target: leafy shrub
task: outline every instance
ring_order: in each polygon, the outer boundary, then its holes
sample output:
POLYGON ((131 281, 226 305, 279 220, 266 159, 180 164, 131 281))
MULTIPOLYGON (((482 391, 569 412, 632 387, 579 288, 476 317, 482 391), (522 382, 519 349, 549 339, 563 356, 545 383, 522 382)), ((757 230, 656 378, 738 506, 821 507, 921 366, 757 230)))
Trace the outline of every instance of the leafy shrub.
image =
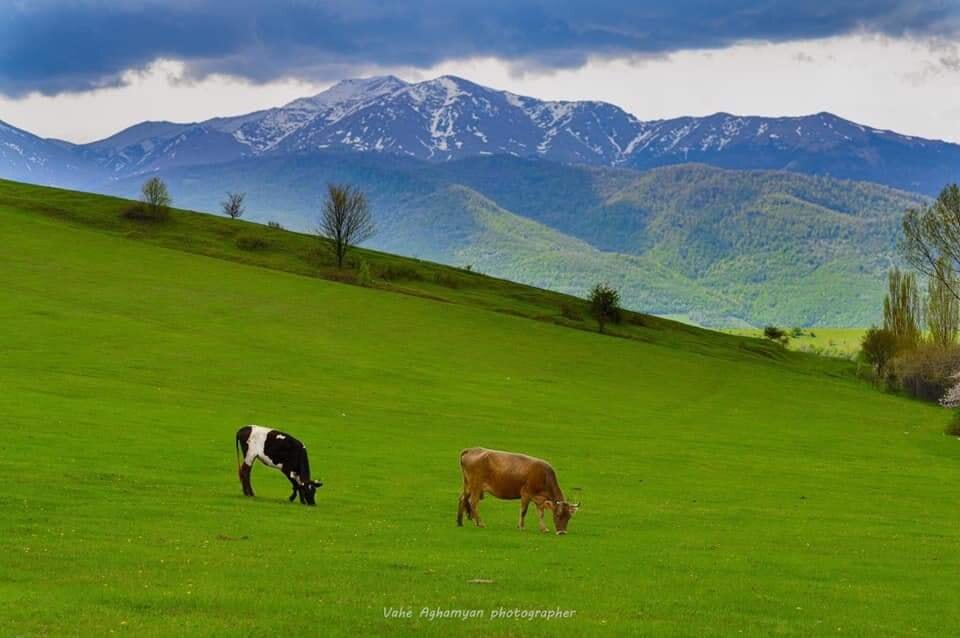
POLYGON ((357 274, 357 282, 362 286, 368 287, 373 285, 373 281, 369 265, 366 260, 361 260, 357 274))
POLYGON ((460 288, 462 282, 459 278, 451 274, 441 271, 434 272, 433 278, 434 282, 438 284, 449 288, 456 289, 460 288))
POLYGON ((260 251, 268 249, 270 246, 270 242, 265 238, 259 235, 251 233, 244 233, 238 235, 235 240, 236 246, 243 250, 254 251, 260 251))
POLYGON ((561 315, 565 318, 574 321, 583 321, 583 314, 580 308, 572 303, 566 302, 562 302, 559 307, 561 315))
POLYGON ((788 341, 789 337, 784 329, 771 325, 769 325, 764 328, 763 335, 766 339, 777 342, 785 346, 788 341))
POLYGON ((645 327, 648 325, 647 316, 641 313, 631 312, 626 314, 626 323, 632 325, 641 327, 645 327))
POLYGON ((315 267, 320 267, 332 265, 333 261, 333 253, 323 244, 318 244, 309 248, 302 253, 303 259, 309 264, 315 267))
POLYGON ((125 218, 138 221, 157 222, 166 221, 169 217, 169 209, 164 207, 154 207, 148 206, 142 203, 136 203, 130 205, 121 212, 121 216, 125 218))
POLYGON ((618 291, 605 283, 599 283, 592 288, 589 294, 588 298, 591 314, 598 324, 599 331, 603 332, 605 326, 608 322, 613 323, 620 323, 621 319, 620 302, 620 296, 618 291))
POLYGON ((861 358, 871 366, 877 379, 885 378, 888 365, 898 352, 898 338, 890 331, 883 328, 871 327, 864 335, 861 341, 861 358))
POLYGON ((895 382, 901 388, 913 397, 930 401, 939 401, 950 387, 954 385, 954 376, 960 369, 960 347, 956 346, 944 348, 928 344, 924 344, 914 349, 903 352, 897 355, 890 364, 888 376, 892 376, 891 382, 895 382))
POLYGON ((422 276, 420 272, 411 267, 407 266, 391 264, 382 269, 379 274, 381 278, 387 281, 408 280, 422 280, 422 276))
POLYGON ((960 437, 960 411, 955 411, 952 418, 950 422, 945 429, 945 434, 953 436, 960 437))

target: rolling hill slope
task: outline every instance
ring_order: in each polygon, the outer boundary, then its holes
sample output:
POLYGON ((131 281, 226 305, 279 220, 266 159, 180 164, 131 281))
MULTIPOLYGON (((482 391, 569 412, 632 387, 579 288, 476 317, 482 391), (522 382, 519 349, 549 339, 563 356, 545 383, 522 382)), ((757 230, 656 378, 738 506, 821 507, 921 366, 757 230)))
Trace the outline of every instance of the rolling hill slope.
MULTIPOLYGON (((658 634, 935 634, 960 622, 953 599, 958 568, 954 490, 959 474, 957 441, 942 435, 945 411, 878 392, 850 377, 846 365, 773 349, 758 342, 660 322, 615 339, 533 318, 557 296, 465 273, 474 286, 447 287, 421 277, 403 291, 346 285, 284 271, 304 268, 295 235, 273 234, 273 250, 253 255, 232 251, 235 232, 267 230, 200 215, 177 215, 164 227, 117 221, 123 201, 0 182, 0 244, 5 247, 0 318, 5 342, 0 364, 0 408, 5 418, 0 500, 0 625, 15 635, 135 633, 144 636, 199 634, 450 635, 658 634), (517 531, 515 503, 484 500, 485 530, 455 527, 459 449, 477 444, 531 452, 552 460, 566 493, 584 502, 566 537, 517 531), (256 499, 244 499, 236 479, 233 432, 251 421, 287 429, 308 443, 315 472, 325 480, 316 509, 287 504, 288 484, 277 472, 255 468, 256 499), (576 610, 574 618, 552 621, 490 620, 489 611, 500 608, 576 610), (428 619, 421 609, 484 609, 484 620, 428 619), (410 620, 387 620, 383 609, 394 606, 414 610, 410 620)), ((378 266, 457 274, 442 267, 366 252, 378 266)))
MULTIPOLYGON (((315 236, 279 230, 252 223, 188 211, 174 210, 169 220, 159 224, 125 219, 122 214, 133 202, 117 198, 0 180, 0 205, 6 210, 17 210, 130 240, 305 276, 358 284, 356 270, 337 270, 331 256, 315 236), (262 246, 255 250, 241 248, 242 239, 257 239, 262 246)), ((425 298, 553 323, 576 329, 593 331, 597 328, 588 315, 585 302, 581 299, 461 269, 369 250, 359 249, 348 258, 354 269, 361 260, 368 263, 372 278, 369 285, 383 291, 425 298), (577 317, 564 316, 563 307, 570 308, 577 317)), ((780 360, 783 365, 809 366, 767 342, 725 336, 699 328, 629 311, 623 324, 607 328, 610 335, 656 343, 717 356, 739 358, 746 356, 780 360)), ((840 362, 831 362, 826 367, 835 372, 844 367, 840 362)), ((516 219, 520 225, 531 223, 516 219)))

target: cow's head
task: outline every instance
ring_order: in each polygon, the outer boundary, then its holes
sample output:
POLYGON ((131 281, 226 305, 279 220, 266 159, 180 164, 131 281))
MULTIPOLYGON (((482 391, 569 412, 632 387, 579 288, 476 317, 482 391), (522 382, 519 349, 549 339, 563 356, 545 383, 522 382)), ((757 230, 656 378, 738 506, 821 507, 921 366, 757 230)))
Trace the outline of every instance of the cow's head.
POLYGON ((315 497, 316 489, 322 486, 322 482, 312 480, 305 483, 301 484, 299 488, 303 501, 308 505, 315 506, 315 497))
POLYGON ((570 520, 580 507, 580 503, 571 503, 561 500, 552 502, 552 507, 554 523, 557 535, 562 535, 567 533, 567 527, 570 520))

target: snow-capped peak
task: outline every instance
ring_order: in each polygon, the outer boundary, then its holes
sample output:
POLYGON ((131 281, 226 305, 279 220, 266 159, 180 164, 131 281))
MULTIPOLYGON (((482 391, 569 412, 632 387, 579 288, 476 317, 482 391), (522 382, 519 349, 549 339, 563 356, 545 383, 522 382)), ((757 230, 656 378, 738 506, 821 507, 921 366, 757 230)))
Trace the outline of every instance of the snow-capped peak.
POLYGON ((375 98, 381 95, 393 92, 407 86, 407 83, 391 75, 366 78, 342 80, 324 91, 313 96, 294 100, 281 108, 286 109, 320 110, 337 104, 375 98))

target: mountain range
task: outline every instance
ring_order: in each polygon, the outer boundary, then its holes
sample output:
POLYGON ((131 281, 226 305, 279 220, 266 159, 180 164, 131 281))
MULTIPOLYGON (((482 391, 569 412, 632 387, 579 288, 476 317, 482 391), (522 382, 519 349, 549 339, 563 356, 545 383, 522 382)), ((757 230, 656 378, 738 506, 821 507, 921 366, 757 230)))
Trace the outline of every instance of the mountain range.
POLYGON ((225 190, 246 190, 250 219, 275 220, 295 229, 312 230, 321 191, 328 180, 358 183, 370 195, 380 229, 371 246, 479 269, 528 283, 580 294, 592 283, 605 279, 620 287, 629 306, 713 325, 784 323, 795 325, 866 325, 876 319, 883 271, 896 260, 895 244, 902 212, 957 178, 960 145, 917 138, 863 126, 827 113, 798 117, 745 117, 722 114, 645 122, 608 103, 545 101, 494 90, 451 76, 414 84, 390 76, 340 82, 324 92, 277 108, 196 123, 144 122, 95 143, 79 145, 44 139, 0 122, 0 177, 130 196, 148 174, 166 178, 178 205, 215 211, 225 190))
POLYGON ((452 75, 414 84, 387 76, 358 80, 346 80, 313 97, 298 99, 284 106, 233 117, 217 118, 197 123, 143 122, 100 141, 80 145, 40 138, 0 122, 0 164, 4 177, 94 186, 103 181, 174 167, 230 161, 243 158, 332 150, 343 150, 400 155, 429 161, 446 161, 481 155, 536 157, 556 162, 642 169, 691 162, 735 169, 783 170, 874 182, 933 196, 954 177, 960 162, 960 145, 908 136, 864 126, 827 113, 796 117, 756 117, 725 114, 644 121, 613 105, 594 101, 545 101, 487 88, 452 75))

